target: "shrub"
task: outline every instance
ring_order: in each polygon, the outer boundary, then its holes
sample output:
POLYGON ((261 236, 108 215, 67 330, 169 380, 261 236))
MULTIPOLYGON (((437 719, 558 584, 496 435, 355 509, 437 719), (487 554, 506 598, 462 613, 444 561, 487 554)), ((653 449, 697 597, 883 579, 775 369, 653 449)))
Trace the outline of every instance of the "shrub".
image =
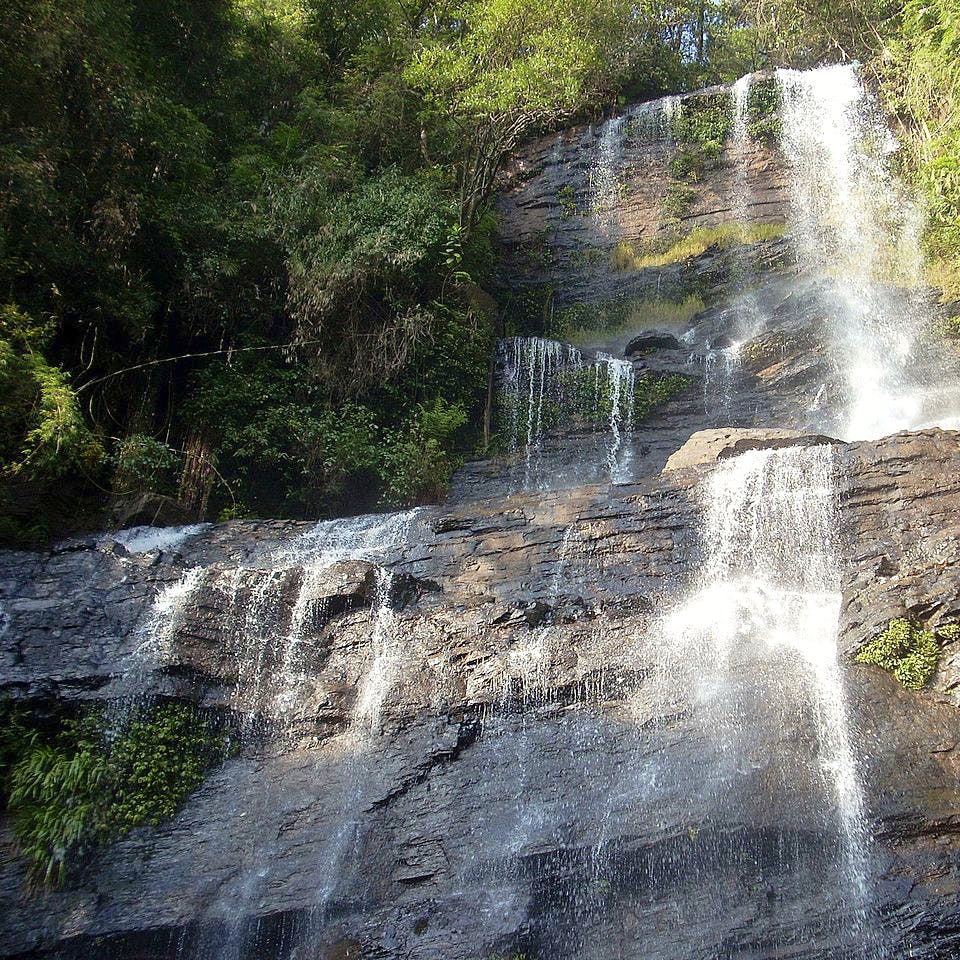
POLYGON ((780 87, 775 79, 764 79, 751 84, 747 98, 746 111, 747 133, 751 138, 772 143, 779 141, 782 126, 779 115, 782 99, 780 87))
POLYGON ((45 737, 34 729, 24 740, 9 775, 9 805, 19 849, 30 861, 29 880, 36 885, 62 885, 71 864, 87 851, 118 838, 140 825, 157 825, 174 814, 185 798, 199 786, 209 768, 227 757, 232 739, 220 726, 186 706, 169 704, 135 711, 118 729, 113 729, 102 712, 66 720, 55 735, 45 737))
POLYGON ((935 630, 926 629, 918 623, 901 618, 890 620, 886 629, 880 634, 861 648, 855 659, 860 663, 877 665, 891 673, 903 686, 916 690, 923 688, 937 671, 941 652, 939 639, 954 638, 960 629, 955 625, 947 625, 935 630))
POLYGON ((437 398, 430 405, 418 405, 400 428, 387 435, 379 472, 384 485, 383 503, 393 506, 404 506, 436 499, 448 485, 453 471, 461 462, 450 450, 452 437, 465 423, 467 418, 463 408, 437 398))
POLYGON ((12 305, 0 307, 0 393, 5 399, 0 411, 0 465, 7 475, 43 480, 59 478, 72 471, 92 469, 100 464, 104 455, 103 447, 87 426, 66 373, 46 361, 41 351, 47 337, 46 330, 12 305))
POLYGON ((134 434, 123 439, 116 448, 113 459, 115 465, 113 483, 115 492, 122 493, 136 492, 173 493, 176 480, 176 473, 182 462, 181 454, 166 443, 141 434, 134 434))

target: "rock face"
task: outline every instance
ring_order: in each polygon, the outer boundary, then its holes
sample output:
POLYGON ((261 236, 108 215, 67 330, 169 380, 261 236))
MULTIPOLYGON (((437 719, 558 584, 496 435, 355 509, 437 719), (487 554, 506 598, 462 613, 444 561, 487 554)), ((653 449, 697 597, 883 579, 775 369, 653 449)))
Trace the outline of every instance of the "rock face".
POLYGON ((813 434, 806 434, 798 430, 778 429, 723 428, 702 431, 695 434, 668 459, 664 469, 668 471, 714 463, 719 460, 739 455, 749 450, 772 449, 781 449, 841 443, 834 439, 813 434))
POLYGON ((726 144, 724 158, 685 183, 683 210, 671 210, 668 197, 678 181, 669 168, 678 148, 669 126, 678 104, 696 108, 700 101, 729 101, 729 89, 713 88, 686 96, 642 105, 601 123, 578 126, 534 142, 520 152, 509 169, 497 206, 504 256, 504 285, 510 289, 551 286, 560 305, 644 296, 656 299, 684 286, 683 268, 676 266, 667 271, 650 270, 631 275, 613 274, 599 268, 616 244, 625 241, 648 245, 671 236, 738 221, 756 224, 784 223, 789 201, 787 178, 779 152, 759 140, 726 144))
MULTIPOLYGON (((232 716, 243 733, 241 750, 213 771, 172 820, 92 852, 59 891, 29 893, 8 822, 0 846, 0 956, 28 960, 275 960, 561 958, 592 960, 953 960, 960 951, 960 643, 945 641, 934 680, 916 692, 854 656, 896 616, 934 626, 960 619, 960 433, 932 428, 846 444, 832 438, 847 392, 825 329, 835 305, 822 278, 795 269, 788 238, 752 245, 746 284, 742 247, 711 247, 680 262, 620 273, 608 270, 608 253, 622 240, 650 242, 670 231, 661 200, 677 145, 649 127, 668 104, 595 129, 577 128, 531 146, 518 160, 501 199, 508 285, 551 288, 558 306, 632 299, 646 304, 640 313, 581 342, 584 361, 608 350, 607 371, 637 377, 683 374, 696 380, 645 419, 604 432, 562 423, 539 439, 532 483, 530 448, 463 469, 446 505, 324 523, 239 521, 191 531, 69 542, 46 554, 0 553, 0 692, 43 711, 110 704, 118 711, 137 698, 171 698, 232 716), (719 592, 702 589, 717 571, 746 572, 761 546, 793 562, 799 582, 815 535, 835 540, 839 562, 805 616, 839 607, 839 634, 809 651, 750 628, 803 586, 758 582, 727 645, 702 642, 742 599, 731 576, 719 592), (676 316, 693 283, 708 296, 676 316), (751 530, 779 515, 806 525, 751 530), (547 252, 532 265, 530 245, 547 231, 547 252), (619 143, 614 181, 599 161, 619 143)), ((784 161, 769 144, 748 142, 746 163, 719 163, 688 198, 687 226, 778 222, 788 216, 784 161)))
MULTIPOLYGON (((395 587, 391 606, 378 606, 372 564, 346 560, 313 575, 295 563, 278 573, 277 557, 310 528, 287 524, 233 523, 198 534, 169 554, 131 555, 120 549, 86 543, 47 557, 4 555, 4 688, 20 697, 87 699, 137 687, 239 712, 257 709, 285 722, 273 738, 251 737, 241 754, 217 770, 170 824, 136 833, 100 854, 67 889, 34 901, 23 890, 23 865, 8 854, 2 880, 3 956, 176 956, 188 948, 200 955, 282 955, 296 943, 331 957, 355 943, 364 955, 467 958, 517 950, 533 955, 687 957, 728 943, 743 955, 770 956, 771 944, 795 942, 798 957, 835 957, 843 907, 819 797, 776 789, 769 779, 811 749, 810 715, 793 709, 762 737, 762 754, 734 780, 741 802, 732 808, 716 793, 723 751, 682 688, 677 702, 660 699, 665 681, 650 627, 697 567, 702 463, 641 484, 577 490, 419 512, 388 564, 395 587), (157 648, 135 627, 151 623, 153 596, 202 564, 204 573, 157 648), (298 636, 296 668, 280 669, 288 650, 261 651, 249 624, 250 596, 259 593, 263 635, 289 638, 296 599, 306 596, 313 612, 298 636), (389 685, 375 711, 359 707, 385 645, 377 627, 387 609, 395 656, 389 685), (222 583, 239 583, 234 602, 226 602, 222 583), (683 932, 662 925, 680 915, 683 932)), ((954 645, 946 650, 934 686, 910 693, 877 668, 847 664, 848 696, 869 809, 881 925, 899 949, 930 959, 954 956, 960 936, 957 809, 960 659, 954 645)), ((895 615, 956 617, 960 584, 954 571, 960 477, 960 435, 929 431, 838 447, 844 534, 852 546, 844 581, 843 648, 851 652, 895 615)))

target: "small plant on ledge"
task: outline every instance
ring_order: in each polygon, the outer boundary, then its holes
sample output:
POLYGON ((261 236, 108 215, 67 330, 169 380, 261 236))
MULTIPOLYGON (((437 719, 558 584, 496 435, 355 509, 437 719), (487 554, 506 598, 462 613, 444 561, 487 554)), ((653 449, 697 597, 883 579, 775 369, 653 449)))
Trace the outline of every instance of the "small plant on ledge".
POLYGON ((923 688, 936 673, 941 655, 941 641, 955 639, 960 633, 960 625, 951 624, 929 629, 916 622, 901 618, 892 619, 885 630, 862 647, 856 656, 856 662, 877 665, 891 673, 905 687, 915 690, 923 688))

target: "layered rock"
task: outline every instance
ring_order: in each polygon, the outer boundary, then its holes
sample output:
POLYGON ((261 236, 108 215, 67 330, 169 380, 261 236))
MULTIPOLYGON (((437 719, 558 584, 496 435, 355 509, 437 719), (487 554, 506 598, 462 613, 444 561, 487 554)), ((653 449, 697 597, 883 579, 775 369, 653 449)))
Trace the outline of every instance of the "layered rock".
MULTIPOLYGON (((810 714, 795 702, 759 724, 753 765, 724 786, 722 745, 692 707, 682 674, 664 666, 653 628, 698 564, 699 480, 712 466, 702 462, 641 484, 560 492, 420 513, 391 560, 393 599, 378 606, 374 565, 347 559, 320 573, 275 563, 304 527, 236 522, 196 535, 169 554, 130 555, 115 547, 80 544, 49 557, 3 556, 8 626, 2 684, 16 696, 84 699, 116 692, 159 692, 271 719, 275 735, 255 738, 213 775, 173 821, 155 831, 141 830, 99 854, 65 890, 33 901, 23 888, 23 864, 8 854, 2 879, 3 956, 86 956, 95 949, 119 956, 227 955, 231 945, 278 956, 334 956, 354 943, 363 955, 468 958, 518 950, 531 955, 689 957, 709 948, 767 957, 776 944, 809 958, 835 956, 844 893, 824 871, 835 861, 828 814, 806 780, 786 774, 814 745, 810 714), (156 594, 202 563, 203 573, 159 646, 147 644, 156 594), (386 609, 396 658, 376 711, 359 707, 384 647, 376 628, 386 609), (308 577, 307 606, 292 669, 283 642, 308 577), (244 650, 253 593, 270 650, 244 650), (219 585, 239 584, 231 603, 219 585)), ((846 664, 850 708, 869 804, 883 925, 896 943, 924 958, 950 957, 960 936, 960 903, 953 880, 957 866, 958 657, 949 647, 931 689, 910 693, 877 668, 846 664)), ((843 648, 851 653, 892 616, 955 617, 957 586, 951 561, 960 489, 960 436, 929 431, 838 447, 844 534, 852 548, 844 582, 843 648)), ((739 697, 771 696, 761 655, 739 697)))

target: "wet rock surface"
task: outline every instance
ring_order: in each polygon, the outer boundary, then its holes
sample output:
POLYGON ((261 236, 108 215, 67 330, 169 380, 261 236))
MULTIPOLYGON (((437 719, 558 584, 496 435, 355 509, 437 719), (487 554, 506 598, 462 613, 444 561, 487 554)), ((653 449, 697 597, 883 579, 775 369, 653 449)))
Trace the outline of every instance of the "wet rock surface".
MULTIPOLYGON (((710 467, 699 463, 640 484, 587 488, 423 511, 389 565, 404 588, 390 617, 399 659, 380 713, 357 724, 357 704, 377 650, 372 564, 347 560, 325 570, 309 587, 315 613, 302 628, 295 669, 283 668, 284 650, 267 651, 256 676, 244 675, 237 635, 249 631, 250 591, 270 580, 270 601, 256 613, 273 639, 287 635, 303 570, 293 565, 279 574, 267 561, 306 529, 292 524, 231 523, 198 534, 169 554, 135 556, 90 542, 50 556, 3 554, 0 566, 10 624, 3 637, 3 688, 17 697, 84 699, 140 688, 272 719, 274 734, 256 737, 212 775, 173 821, 155 831, 141 830, 99 854, 64 891, 30 899, 8 835, 2 879, 3 955, 87 956, 93 948, 117 956, 174 956, 183 942, 225 956, 232 941, 276 951, 284 937, 333 949, 336 942, 356 942, 369 955, 466 958, 516 947, 537 955, 690 957, 720 942, 757 958, 800 936, 796 956, 834 957, 842 895, 826 872, 833 861, 822 798, 770 787, 813 747, 811 719, 801 704, 786 702, 756 729, 755 766, 726 782, 722 745, 683 704, 695 691, 676 689, 648 635, 657 610, 670 603, 698 563, 699 484, 710 467), (160 649, 142 643, 154 596, 195 566, 213 559, 160 649), (240 585, 232 606, 216 584, 225 578, 240 585), (683 934, 661 932, 667 917, 680 916, 683 934)), ((915 694, 876 668, 847 663, 848 696, 869 803, 881 909, 889 936, 921 957, 950 957, 960 934, 957 807, 960 663, 948 647, 934 685, 915 694)), ((844 584, 843 649, 850 652, 893 616, 955 617, 960 584, 954 572, 960 443, 957 434, 929 431, 839 447, 844 535, 852 546, 844 584)), ((783 696, 759 653, 743 703, 783 696)))

